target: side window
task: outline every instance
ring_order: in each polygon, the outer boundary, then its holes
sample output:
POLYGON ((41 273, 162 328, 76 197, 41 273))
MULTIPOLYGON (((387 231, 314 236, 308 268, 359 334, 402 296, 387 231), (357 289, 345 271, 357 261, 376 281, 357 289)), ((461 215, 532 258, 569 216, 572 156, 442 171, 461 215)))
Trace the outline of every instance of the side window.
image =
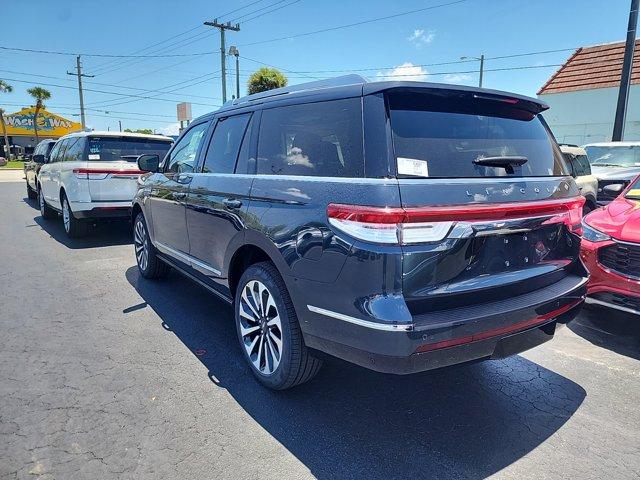
POLYGON ((591 175, 591 166, 586 155, 580 155, 576 156, 576 163, 579 164, 580 175, 591 175))
POLYGON ((235 173, 241 174, 254 173, 255 169, 255 159, 253 159, 253 163, 249 166, 251 150, 251 141, 254 125, 256 121, 256 115, 252 115, 251 119, 245 133, 240 150, 236 166, 235 173), (248 171, 251 167, 251 172, 248 171))
POLYGON ((362 177, 364 173, 363 140, 361 108, 361 98, 348 99, 274 108, 263 111, 260 125, 257 166, 257 174, 276 175, 292 175, 342 177, 362 177))
POLYGON ((190 128, 180 139, 165 159, 165 172, 180 173, 189 173, 194 171, 196 161, 196 157, 199 147, 202 142, 205 133, 209 124, 208 122, 203 122, 190 128))
POLYGON ((66 148, 68 140, 65 139, 57 142, 51 154, 50 159, 50 163, 54 163, 57 162, 62 161, 62 157, 66 148))
POLYGON ((204 173, 233 173, 239 153, 241 143, 248 125, 251 114, 243 114, 218 120, 207 152, 202 171, 204 173))
POLYGON ((79 137, 71 139, 68 147, 65 152, 63 161, 68 162, 81 161, 83 153, 84 148, 84 139, 79 137))

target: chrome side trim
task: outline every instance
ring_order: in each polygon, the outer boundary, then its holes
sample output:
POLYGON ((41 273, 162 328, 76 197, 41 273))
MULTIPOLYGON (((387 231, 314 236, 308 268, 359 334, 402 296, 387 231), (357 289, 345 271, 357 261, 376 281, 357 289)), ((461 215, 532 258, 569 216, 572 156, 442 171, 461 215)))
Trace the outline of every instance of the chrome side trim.
POLYGON ((404 332, 413 330, 413 324, 383 324, 366 320, 359 319, 351 316, 309 305, 307 305, 308 310, 315 313, 364 327, 378 330, 398 332, 404 332))
POLYGON ((634 310, 633 309, 621 306, 589 297, 586 298, 586 303, 595 304, 603 306, 621 311, 637 315, 640 315, 640 311, 634 310))
POLYGON ((176 258, 188 264, 194 268, 198 268, 204 270, 218 276, 222 275, 220 271, 190 255, 184 253, 174 249, 161 242, 156 241, 155 244, 156 248, 165 254, 176 258))

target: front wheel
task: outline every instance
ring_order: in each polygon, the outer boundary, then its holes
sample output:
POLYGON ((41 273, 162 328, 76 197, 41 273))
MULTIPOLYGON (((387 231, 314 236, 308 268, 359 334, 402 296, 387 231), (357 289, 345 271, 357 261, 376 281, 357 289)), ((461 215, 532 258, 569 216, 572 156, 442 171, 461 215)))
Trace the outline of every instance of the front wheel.
POLYGON ((245 271, 239 282, 235 300, 235 316, 237 331, 241 347, 253 373, 262 384, 274 390, 284 390, 308 381, 316 375, 322 365, 322 361, 312 356, 304 342, 294 307, 283 280, 274 266, 268 262, 262 262, 251 266, 245 271))
POLYGON ((27 187, 27 197, 31 200, 35 200, 38 196, 37 192, 33 189, 31 187, 27 182, 26 189, 27 187))
POLYGON ((52 208, 48 206, 45 199, 41 187, 38 190, 38 199, 41 217, 46 220, 54 218, 58 215, 52 208))
POLYGON ((166 275, 169 269, 168 265, 161 261, 156 254, 156 250, 150 240, 144 216, 141 211, 136 217, 133 224, 134 246, 137 264, 140 274, 145 278, 151 279, 160 278, 166 275))

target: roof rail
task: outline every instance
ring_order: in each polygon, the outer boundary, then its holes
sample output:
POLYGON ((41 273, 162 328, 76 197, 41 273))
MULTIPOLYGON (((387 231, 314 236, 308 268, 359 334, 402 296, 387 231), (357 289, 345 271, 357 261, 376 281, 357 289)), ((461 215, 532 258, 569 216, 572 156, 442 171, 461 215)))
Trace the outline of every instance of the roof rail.
POLYGON ((365 78, 356 74, 351 74, 342 76, 309 82, 288 86, 248 95, 237 99, 230 100, 224 103, 223 108, 243 104, 270 97, 304 91, 326 88, 368 83, 365 78))

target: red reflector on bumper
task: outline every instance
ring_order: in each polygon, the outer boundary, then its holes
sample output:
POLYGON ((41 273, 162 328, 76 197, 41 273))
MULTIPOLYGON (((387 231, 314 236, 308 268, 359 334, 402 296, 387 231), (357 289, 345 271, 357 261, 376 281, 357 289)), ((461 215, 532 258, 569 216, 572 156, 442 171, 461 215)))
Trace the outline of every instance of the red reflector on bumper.
POLYGON ((421 353, 475 342, 522 331, 543 324, 547 321, 557 317, 570 310, 582 302, 582 300, 577 300, 544 315, 540 315, 528 320, 505 326, 489 330, 468 336, 432 343, 422 345, 417 348, 414 353, 421 353))

